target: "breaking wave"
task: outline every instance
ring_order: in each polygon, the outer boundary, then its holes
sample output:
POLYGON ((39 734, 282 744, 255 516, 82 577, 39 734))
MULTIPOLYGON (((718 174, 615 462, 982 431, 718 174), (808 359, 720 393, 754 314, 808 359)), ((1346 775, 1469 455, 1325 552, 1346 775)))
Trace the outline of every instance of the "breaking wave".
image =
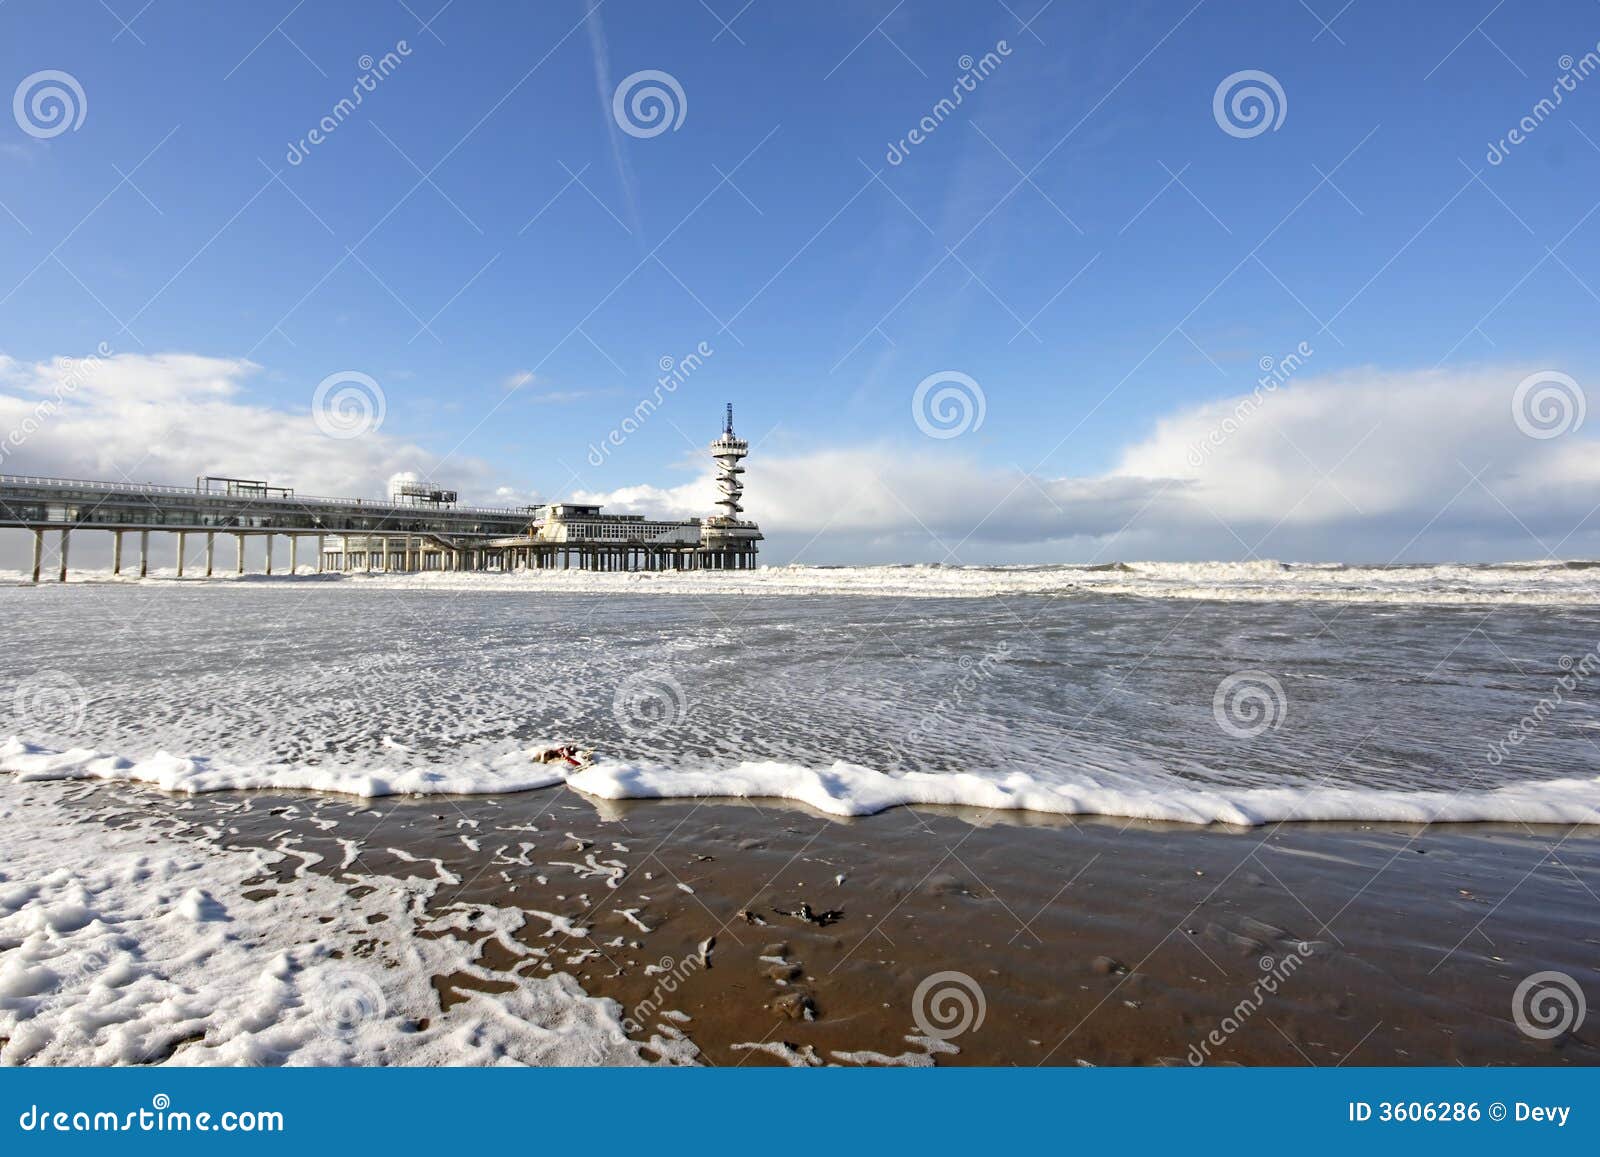
POLYGON ((87 779, 122 780, 190 794, 243 789, 316 790, 370 798, 398 794, 489 794, 537 789, 561 783, 585 795, 610 800, 661 798, 785 799, 836 817, 866 816, 901 806, 944 806, 1241 826, 1302 821, 1439 823, 1443 822, 1600 823, 1600 777, 1513 783, 1489 789, 1409 791, 1378 788, 1289 786, 1245 787, 1141 788, 1101 784, 1092 777, 1050 784, 1023 772, 890 774, 840 760, 822 769, 778 761, 748 761, 726 766, 681 768, 602 758, 579 770, 541 762, 542 745, 521 749, 494 760, 445 769, 246 764, 163 753, 139 760, 85 748, 55 750, 11 738, 0 746, 0 769, 23 781, 87 779))

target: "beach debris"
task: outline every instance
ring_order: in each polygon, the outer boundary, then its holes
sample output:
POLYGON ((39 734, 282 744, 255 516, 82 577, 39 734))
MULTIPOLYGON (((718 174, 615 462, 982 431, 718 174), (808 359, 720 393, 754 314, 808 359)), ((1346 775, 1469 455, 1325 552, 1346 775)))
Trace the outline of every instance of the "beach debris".
POLYGON ((797 991, 782 994, 774 1003, 774 1007, 790 1019, 812 1021, 816 1020, 818 1016, 816 1004, 810 995, 797 991))
POLYGON ((761 916, 748 909, 741 909, 737 914, 738 918, 742 919, 748 924, 755 926, 767 926, 768 922, 761 916))
POLYGON ((564 834, 566 838, 574 842, 576 846, 575 850, 581 853, 593 846, 593 842, 568 832, 564 834))
POLYGON ((814 912, 806 901, 802 901, 795 910, 773 909, 777 914, 792 917, 822 927, 826 927, 838 922, 844 917, 843 910, 831 909, 820 912, 814 912))
POLYGON ((1102 955, 1094 958, 1091 962, 1091 968, 1097 975, 1122 975, 1129 971, 1126 965, 1110 956, 1102 955))
POLYGON ((803 978, 804 973, 802 966, 793 962, 783 961, 772 965, 766 969, 763 975, 781 985, 803 978))
POLYGON ((709 970, 712 966, 712 953, 715 947, 717 938, 713 935, 700 943, 698 947, 699 958, 703 967, 709 970))
POLYGON ((688 894, 694 895, 694 889, 689 885, 679 880, 676 885, 678 889, 688 894))
POLYGON ((715 856, 704 854, 695 854, 694 859, 700 862, 715 861, 715 856))
POLYGON ((835 886, 841 886, 846 882, 847 877, 844 873, 840 873, 835 876, 835 886))
POLYGON ((776 942, 763 947, 763 958, 769 958, 774 962, 780 963, 786 958, 789 948, 788 942, 776 942))
POLYGON ((562 763, 572 767, 579 768, 588 766, 592 761, 594 753, 570 744, 544 748, 532 754, 534 761, 541 764, 562 763))

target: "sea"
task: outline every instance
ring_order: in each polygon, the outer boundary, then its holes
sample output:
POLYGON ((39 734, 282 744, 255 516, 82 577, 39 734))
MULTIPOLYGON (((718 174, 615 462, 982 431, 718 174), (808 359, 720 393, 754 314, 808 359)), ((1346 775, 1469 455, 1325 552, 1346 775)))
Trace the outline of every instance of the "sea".
POLYGON ((896 806, 943 805, 1249 826, 1301 820, 1600 823, 1600 566, 1582 562, 1377 567, 1259 562, 1005 567, 776 567, 731 574, 453 574, 117 579, 87 571, 67 584, 0 584, 5 660, 0 666, 0 769, 19 779, 129 779, 184 793, 267 786, 374 796, 523 791, 562 783, 590 797, 783 797, 835 816, 863 815, 896 806))

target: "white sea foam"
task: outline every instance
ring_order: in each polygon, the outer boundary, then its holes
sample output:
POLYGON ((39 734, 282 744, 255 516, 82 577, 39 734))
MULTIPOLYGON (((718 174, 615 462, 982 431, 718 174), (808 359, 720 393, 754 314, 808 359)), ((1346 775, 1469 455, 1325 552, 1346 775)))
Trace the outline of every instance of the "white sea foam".
POLYGON ((553 765, 542 764, 535 758, 552 744, 517 750, 487 761, 466 761, 446 770, 431 765, 384 767, 314 766, 278 763, 257 764, 159 752, 145 758, 132 759, 87 748, 56 750, 27 743, 14 735, 0 745, 0 770, 12 772, 19 780, 96 779, 144 783, 170 791, 195 794, 226 790, 272 789, 326 791, 371 798, 400 794, 442 794, 471 795, 530 790, 560 783, 566 776, 553 765))
MULTIPOLYGON (((224 849, 207 840, 175 836, 159 817, 120 813, 117 826, 84 822, 83 808, 66 806, 60 789, 9 784, 0 789, 0 822, 6 830, 0 897, 0 1064, 173 1064, 177 1065, 639 1063, 638 1046, 625 1039, 616 1002, 587 996, 568 975, 531 976, 490 970, 476 960, 481 946, 449 935, 413 936, 415 925, 439 933, 460 922, 454 913, 430 918, 422 913, 435 881, 363 876, 364 889, 316 873, 297 872, 268 899, 246 895, 284 859, 280 849, 224 849), (442 1011, 431 978, 457 973, 512 985, 494 995, 461 989, 461 1000, 442 1011)), ((501 931, 504 946, 524 920, 521 911, 473 905, 475 925, 501 931)), ((661 1042, 677 1060, 693 1047, 661 1042)))
MULTIPOLYGON (((991 590, 994 583, 1059 582, 1064 568, 883 568, 682 576, 529 574, 272 581, 0 590, 9 628, 0 702, 0 769, 24 779, 126 779, 181 793, 263 788, 366 795, 522 792, 566 781, 571 768, 540 762, 541 736, 599 751, 600 761, 569 782, 597 799, 660 796, 784 797, 836 816, 928 803, 1246 825, 1288 819, 1596 821, 1592 738, 1600 715, 1588 694, 1547 701, 1557 678, 1584 679, 1600 620, 1594 607, 1506 607, 1490 617, 1452 607, 1349 607, 1336 615, 1291 599, 1215 606, 1104 598, 954 603, 816 595, 817 582, 904 583, 923 594, 991 590), (1244 740, 1218 718, 1216 691, 1240 672, 1266 671, 1282 688, 1272 726, 1244 740), (806 598, 777 586, 763 599, 631 597, 723 581, 813 584, 806 598), (666 689, 664 713, 633 712, 638 678, 666 689), (584 599, 533 595, 551 577, 608 594, 584 599)), ((1424 603, 1447 581, 1534 592, 1593 587, 1595 570, 1527 564, 1489 568, 1397 568, 1379 573, 1385 599, 1410 582, 1424 603)), ((1298 585, 1354 582, 1348 569, 1246 565, 1228 581, 1298 585)), ((1163 581, 1190 582, 1179 567, 1163 581)))
MULTIPOLYGON (((1147 598, 1255 602, 1298 600, 1349 603, 1460 605, 1600 605, 1600 563, 1551 561, 1490 564, 1349 565, 1260 560, 1244 562, 1141 562, 1082 565, 976 566, 944 565, 858 566, 765 566, 755 571, 661 573, 536 570, 505 573, 327 574, 318 577, 306 566, 296 578, 224 575, 212 580, 185 578, 186 584, 247 582, 281 590, 299 589, 305 579, 358 590, 376 587, 413 590, 728 595, 850 595, 907 598, 989 598, 1019 595, 1107 594, 1147 598)), ((143 580, 127 575, 114 579, 108 571, 73 571, 74 581, 159 582, 176 580, 169 568, 143 580)), ((0 572, 14 581, 23 581, 22 572, 0 572)))
POLYGON ((599 799, 692 798, 786 799, 839 818, 871 815, 898 806, 954 806, 985 810, 1023 810, 1065 815, 1097 815, 1198 824, 1258 825, 1283 821, 1600 823, 1600 777, 1547 780, 1480 789, 1417 791, 1348 787, 1141 787, 1103 783, 1089 776, 1047 783, 1025 773, 887 773, 842 761, 818 769, 779 761, 748 761, 725 767, 666 767, 604 758, 573 772, 533 763, 531 751, 507 758, 524 769, 510 774, 489 763, 430 773, 332 767, 252 766, 160 754, 141 760, 84 749, 57 751, 12 738, 0 745, 0 769, 22 780, 117 779, 151 784, 173 792, 200 793, 242 788, 308 789, 369 797, 392 794, 482 794, 530 789, 559 783, 599 799))

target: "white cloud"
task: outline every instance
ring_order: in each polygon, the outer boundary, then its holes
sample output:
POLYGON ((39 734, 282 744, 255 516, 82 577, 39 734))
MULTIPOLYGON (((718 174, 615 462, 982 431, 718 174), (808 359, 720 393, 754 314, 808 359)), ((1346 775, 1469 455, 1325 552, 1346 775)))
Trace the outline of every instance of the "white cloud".
MULTIPOLYGON (((1550 440, 1528 437, 1512 418, 1512 394, 1531 366, 1399 373, 1371 369, 1295 380, 1253 400, 1221 399, 1163 415, 1100 476, 1081 477, 991 465, 968 440, 883 442, 784 455, 755 451, 747 464, 745 507, 767 532, 770 561, 1026 561, 1264 557, 1350 560, 1575 557, 1600 553, 1600 535, 1582 527, 1600 498, 1600 447, 1583 427, 1550 440)), ((62 361, 28 364, 0 356, 0 470, 63 476, 181 481, 206 472, 258 477, 314 494, 377 495, 400 473, 446 480, 468 501, 525 506, 533 496, 496 483, 487 463, 454 457, 440 470, 438 454, 382 432, 344 441, 325 437, 305 410, 287 412, 252 402, 246 384, 259 367, 239 359, 174 354, 113 356, 88 369, 62 361), (3 440, 59 393, 60 406, 15 448, 3 440)), ((711 512, 715 495, 709 458, 695 478, 674 488, 645 485, 565 496, 631 512, 692 518, 711 512)))
MULTIPOLYGON (((303 409, 288 412, 249 401, 246 383, 260 368, 249 361, 188 354, 141 355, 123 354, 104 358, 27 363, 0 358, 0 471, 53 476, 174 483, 207 474, 260 478, 309 494, 384 495, 391 476, 409 471, 430 477, 439 455, 380 431, 352 439, 330 439, 312 421, 310 386, 303 409)), ((486 487, 489 469, 478 459, 451 459, 450 476, 486 487)))
MULTIPOLYGON (((754 454, 748 463, 746 508, 769 532, 769 556, 803 550, 805 559, 979 561, 1266 557, 1349 560, 1572 557, 1600 552, 1600 536, 1581 528, 1600 498, 1600 449, 1581 427, 1556 439, 1531 439, 1513 421, 1512 395, 1531 367, 1486 367, 1462 371, 1392 372, 1365 370, 1289 382, 1244 405, 1249 395, 1210 402, 1163 416, 1146 437, 1123 449, 1113 470, 1094 477, 1062 477, 988 465, 958 440, 939 444, 854 446, 780 458, 754 454)), ((585 497, 648 512, 686 514, 709 510, 710 472, 693 483, 668 490, 638 487, 585 497)))

